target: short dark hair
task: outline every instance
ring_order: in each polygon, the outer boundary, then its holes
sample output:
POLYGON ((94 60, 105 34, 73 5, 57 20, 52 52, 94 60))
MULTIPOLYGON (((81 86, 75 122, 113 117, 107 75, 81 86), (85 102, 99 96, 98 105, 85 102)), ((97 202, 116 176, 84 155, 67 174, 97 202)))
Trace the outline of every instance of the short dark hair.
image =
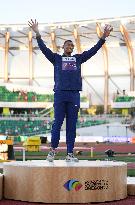
POLYGON ((64 43, 64 45, 68 42, 72 42, 72 40, 66 40, 64 43))

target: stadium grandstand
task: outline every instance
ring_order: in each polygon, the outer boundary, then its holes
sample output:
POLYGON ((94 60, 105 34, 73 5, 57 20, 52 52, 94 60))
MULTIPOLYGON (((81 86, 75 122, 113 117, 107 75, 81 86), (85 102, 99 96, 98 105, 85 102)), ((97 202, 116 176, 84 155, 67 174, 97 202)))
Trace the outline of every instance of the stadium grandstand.
MULTIPOLYGON (((45 43, 52 51, 62 54, 62 47, 65 40, 69 39, 73 41, 75 45, 74 53, 80 53, 87 50, 95 44, 102 34, 103 28, 107 22, 113 26, 113 31, 103 46, 94 57, 82 66, 83 91, 81 93, 81 102, 80 117, 78 121, 78 127, 86 120, 86 126, 96 123, 99 124, 108 122, 108 120, 90 119, 83 119, 82 115, 91 116, 98 114, 119 114, 125 116, 134 115, 135 104, 134 81, 134 62, 135 32, 134 28, 135 20, 135 16, 130 16, 128 17, 112 18, 92 20, 46 24, 43 23, 39 25, 40 32, 45 43)), ((44 134, 50 132, 53 118, 53 80, 54 74, 53 67, 49 61, 45 58, 39 49, 35 36, 31 29, 25 24, 11 24, 7 25, 1 24, 0 27, 0 84, 0 113, 2 117, 12 116, 13 126, 9 118, 1 120, 1 134, 22 135, 44 134), (20 128, 16 122, 19 118, 20 122, 20 128)))
MULTIPOLYGON (((62 47, 65 40, 69 39, 73 41, 75 45, 74 53, 80 53, 92 47, 98 40, 102 34, 103 27, 108 23, 113 26, 113 31, 100 51, 90 60, 82 66, 83 91, 81 93, 81 102, 80 117, 77 124, 78 128, 88 126, 109 122, 105 118, 101 119, 94 117, 94 119, 89 116, 97 114, 110 114, 117 113, 123 115, 134 114, 134 56, 135 38, 134 30, 135 16, 131 16, 127 17, 115 18, 92 20, 49 24, 39 24, 40 32, 45 43, 52 51, 62 54, 62 47)), ((4 25, 0 25, 0 82, 0 112, 2 119, 0 123, 1 127, 0 132, 2 134, 14 136, 21 135, 30 136, 36 134, 45 134, 50 132, 53 118, 53 78, 54 76, 53 67, 40 51, 34 34, 26 24, 16 24, 4 25)))
MULTIPOLYGON (((74 53, 80 53, 88 49, 93 46, 101 35, 104 25, 109 22, 113 27, 113 31, 100 51, 93 58, 83 65, 82 73, 83 83, 83 90, 82 95, 87 97, 92 105, 104 105, 104 113, 108 113, 110 104, 118 90, 121 95, 124 89, 130 96, 130 91, 134 91, 134 60, 135 34, 134 32, 135 16, 130 16, 128 17, 112 18, 82 21, 47 24, 39 24, 40 31, 43 39, 47 46, 55 52, 61 53, 63 52, 62 47, 64 40, 71 39, 75 45, 74 53)), ((48 93, 53 92, 53 67, 43 55, 38 48, 34 33, 30 29, 27 24, 12 24, 8 25, 0 24, 0 67, 1 65, 0 74, 0 83, 10 86, 11 85, 13 90, 14 86, 18 85, 19 88, 24 85, 32 89, 44 89, 44 92, 48 93)))

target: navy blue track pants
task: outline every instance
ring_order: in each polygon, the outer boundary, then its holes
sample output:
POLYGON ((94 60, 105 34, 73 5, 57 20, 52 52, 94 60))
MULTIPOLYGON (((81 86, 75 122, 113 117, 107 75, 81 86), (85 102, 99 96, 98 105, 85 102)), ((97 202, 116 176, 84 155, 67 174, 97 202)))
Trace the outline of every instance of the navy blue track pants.
POLYGON ((52 126, 51 137, 51 147, 53 148, 57 148, 59 143, 60 137, 60 130, 63 123, 65 116, 66 118, 66 139, 67 149, 67 153, 72 153, 73 151, 76 134, 76 124, 78 116, 78 112, 80 107, 80 95, 79 91, 56 91, 54 94, 54 121, 52 126))

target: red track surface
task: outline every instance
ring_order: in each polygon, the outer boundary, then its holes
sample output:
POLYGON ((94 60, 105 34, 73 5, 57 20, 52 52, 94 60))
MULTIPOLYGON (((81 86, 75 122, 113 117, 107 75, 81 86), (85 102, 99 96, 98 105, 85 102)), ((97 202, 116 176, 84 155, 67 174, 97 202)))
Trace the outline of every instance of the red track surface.
POLYGON ((103 152, 108 149, 111 149, 115 151, 113 152, 125 153, 130 152, 128 153, 132 152, 133 153, 134 152, 135 154, 135 144, 123 144, 119 145, 113 144, 110 145, 100 144, 98 145, 94 145, 93 147, 95 148, 94 151, 99 152, 103 152))
MULTIPOLYGON (((114 144, 108 144, 110 145, 104 144, 96 144, 90 145, 86 143, 85 142, 85 146, 83 143, 79 144, 76 143, 75 146, 75 150, 80 149, 80 150, 89 151, 90 149, 90 147, 94 147, 94 151, 97 152, 103 152, 108 149, 112 149, 115 151, 113 152, 125 153, 130 152, 128 153, 132 152, 132 153, 134 152, 135 154, 135 144, 118 144, 120 145, 114 144)), ((43 151, 47 151, 49 150, 49 146, 41 146, 40 150, 41 149, 43 151)), ((66 150, 66 148, 65 143, 63 147, 63 145, 58 148, 59 151, 66 150)), ((24 148, 21 146, 14 146, 14 150, 21 150, 24 148)))

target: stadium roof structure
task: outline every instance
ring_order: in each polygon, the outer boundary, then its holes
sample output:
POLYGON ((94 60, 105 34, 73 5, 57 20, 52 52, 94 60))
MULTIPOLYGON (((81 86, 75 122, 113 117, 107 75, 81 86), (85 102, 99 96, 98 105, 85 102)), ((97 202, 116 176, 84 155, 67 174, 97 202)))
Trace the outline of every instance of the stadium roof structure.
MULTIPOLYGON (((97 54, 88 61, 82 66, 83 90, 84 94, 90 96, 92 104, 103 104, 106 113, 113 95, 117 90, 122 93, 122 90, 133 91, 135 87, 134 82, 135 64, 134 60, 135 54, 135 16, 128 16, 126 17, 110 18, 71 22, 63 22, 49 24, 39 23, 39 27, 41 35, 46 45, 55 52, 62 53, 62 47, 65 40, 69 39, 73 41, 75 45, 74 53, 80 53, 92 47, 98 40, 102 34, 103 28, 106 24, 111 24, 113 27, 113 31, 97 54)), ((38 47, 36 40, 35 35, 28 26, 27 24, 0 24, 0 83, 4 83, 24 85, 35 85, 48 87, 49 89, 53 89, 53 67, 43 56, 38 47)))

